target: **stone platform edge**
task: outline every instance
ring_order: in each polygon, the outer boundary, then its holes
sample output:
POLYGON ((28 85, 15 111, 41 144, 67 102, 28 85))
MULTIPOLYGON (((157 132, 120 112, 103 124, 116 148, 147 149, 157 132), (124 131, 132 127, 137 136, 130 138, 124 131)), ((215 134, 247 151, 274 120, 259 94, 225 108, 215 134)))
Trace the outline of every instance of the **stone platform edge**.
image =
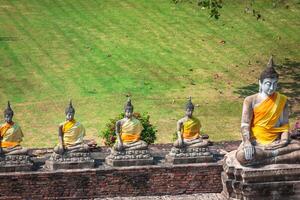
POLYGON ((114 167, 104 166, 92 169, 74 169, 51 171, 41 171, 21 172, 1 173, 0 176, 0 191, 0 199, 63 199, 70 198, 79 199, 83 198, 87 199, 122 196, 124 197, 135 196, 172 195, 206 193, 218 193, 222 192, 221 173, 223 170, 221 163, 203 163, 199 164, 171 165, 133 166, 135 167, 114 167))

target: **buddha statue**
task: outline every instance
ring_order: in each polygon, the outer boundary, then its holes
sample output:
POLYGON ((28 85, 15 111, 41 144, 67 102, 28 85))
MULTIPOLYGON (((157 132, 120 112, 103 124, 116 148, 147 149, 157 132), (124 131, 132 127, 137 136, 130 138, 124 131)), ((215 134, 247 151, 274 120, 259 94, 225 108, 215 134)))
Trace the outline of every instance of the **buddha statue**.
POLYGON ((65 152, 87 152, 89 149, 89 145, 85 144, 83 139, 85 135, 85 129, 83 125, 79 122, 75 120, 74 116, 75 114, 75 110, 72 104, 71 100, 69 104, 65 111, 66 117, 66 121, 60 124, 58 129, 59 143, 54 149, 54 152, 58 154, 62 154, 65 152))
POLYGON ((14 113, 10 105, 9 101, 7 107, 4 112, 4 117, 5 123, 3 123, 0 127, 0 154, 11 155, 24 155, 28 153, 28 149, 21 147, 21 145, 20 144, 24 136, 20 126, 16 123, 13 121, 13 117, 14 113))
POLYGON ((276 91, 279 77, 278 73, 275 71, 274 66, 273 58, 271 57, 266 69, 261 74, 259 80, 259 93, 246 97, 244 101, 243 106, 241 125, 242 142, 236 153, 236 157, 240 164, 245 166, 262 165, 282 163, 300 163, 300 142, 289 138, 289 115, 287 97, 276 91))
POLYGON ((125 117, 122 119, 116 122, 116 127, 115 131, 117 138, 117 140, 113 148, 115 151, 128 150, 144 150, 148 148, 148 147, 147 143, 140 138, 143 127, 140 121, 133 116, 133 112, 134 108, 131 102, 130 98, 129 98, 124 108, 125 113, 125 117))
POLYGON ((194 106, 192 102, 190 97, 186 105, 186 110, 185 117, 181 118, 177 123, 177 133, 178 139, 173 143, 174 147, 179 148, 187 148, 189 147, 194 148, 203 147, 207 147, 209 143, 208 142, 207 140, 201 138, 200 134, 200 130, 201 126, 200 120, 193 116, 194 106))

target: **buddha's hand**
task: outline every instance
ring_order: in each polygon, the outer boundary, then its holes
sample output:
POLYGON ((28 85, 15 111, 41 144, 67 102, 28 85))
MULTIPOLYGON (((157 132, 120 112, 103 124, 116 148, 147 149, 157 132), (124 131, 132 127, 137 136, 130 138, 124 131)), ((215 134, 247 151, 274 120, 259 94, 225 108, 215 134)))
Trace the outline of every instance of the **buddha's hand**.
POLYGON ((282 140, 278 143, 272 144, 270 145, 265 147, 265 150, 273 150, 278 149, 284 147, 288 144, 288 140, 287 139, 283 139, 285 140, 282 140))
POLYGON ((178 143, 179 141, 179 147, 183 147, 184 145, 183 139, 181 138, 180 137, 178 143))
POLYGON ((121 151, 123 148, 123 144, 120 142, 118 142, 117 145, 117 150, 121 151))
POLYGON ((253 158, 254 152, 254 148, 250 141, 247 141, 243 143, 243 147, 245 154, 245 159, 248 160, 252 160, 253 158))
POLYGON ((66 149, 64 145, 60 144, 60 149, 59 147, 60 151, 60 154, 64 153, 64 152, 66 149))

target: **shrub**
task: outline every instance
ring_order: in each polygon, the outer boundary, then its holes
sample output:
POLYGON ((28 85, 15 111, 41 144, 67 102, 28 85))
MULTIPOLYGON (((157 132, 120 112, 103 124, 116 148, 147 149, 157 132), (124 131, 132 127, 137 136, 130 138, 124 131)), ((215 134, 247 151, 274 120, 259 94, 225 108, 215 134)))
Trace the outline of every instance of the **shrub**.
MULTIPOLYGON (((132 115, 139 120, 144 128, 141 134, 141 139, 148 143, 149 144, 153 144, 156 139, 156 135, 157 131, 156 127, 151 124, 150 121, 150 116, 147 114, 141 114, 136 112, 132 115)), ((100 133, 100 137, 104 139, 104 144, 108 146, 113 146, 116 141, 117 137, 115 134, 115 125, 117 121, 123 118, 124 118, 125 114, 123 112, 116 117, 112 119, 110 119, 108 123, 105 125, 105 129, 101 132, 100 133)))

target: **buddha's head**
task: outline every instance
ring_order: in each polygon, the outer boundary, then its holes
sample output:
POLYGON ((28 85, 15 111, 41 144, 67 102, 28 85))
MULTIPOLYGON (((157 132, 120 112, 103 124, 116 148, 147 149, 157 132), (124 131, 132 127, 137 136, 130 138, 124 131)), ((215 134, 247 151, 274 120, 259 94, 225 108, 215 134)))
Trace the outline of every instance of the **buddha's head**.
POLYGON ((186 105, 186 116, 189 118, 191 118, 193 114, 194 108, 194 106, 191 100, 191 97, 189 97, 189 99, 186 105))
POLYGON ((273 58, 272 55, 267 65, 267 67, 261 74, 259 80, 259 89, 260 93, 264 93, 269 96, 273 94, 276 90, 279 77, 279 74, 275 71, 273 58))
POLYGON ((127 102, 124 107, 125 117, 127 118, 131 118, 133 116, 133 112, 134 108, 132 104, 131 105, 131 100, 132 99, 128 98, 127 102))
POLYGON ((10 123, 12 123, 12 121, 14 113, 10 105, 10 102, 8 101, 7 107, 4 112, 4 118, 5 122, 10 123))
POLYGON ((74 119, 75 111, 75 110, 72 104, 72 102, 70 99, 69 106, 65 109, 66 119, 68 121, 70 121, 74 119))

